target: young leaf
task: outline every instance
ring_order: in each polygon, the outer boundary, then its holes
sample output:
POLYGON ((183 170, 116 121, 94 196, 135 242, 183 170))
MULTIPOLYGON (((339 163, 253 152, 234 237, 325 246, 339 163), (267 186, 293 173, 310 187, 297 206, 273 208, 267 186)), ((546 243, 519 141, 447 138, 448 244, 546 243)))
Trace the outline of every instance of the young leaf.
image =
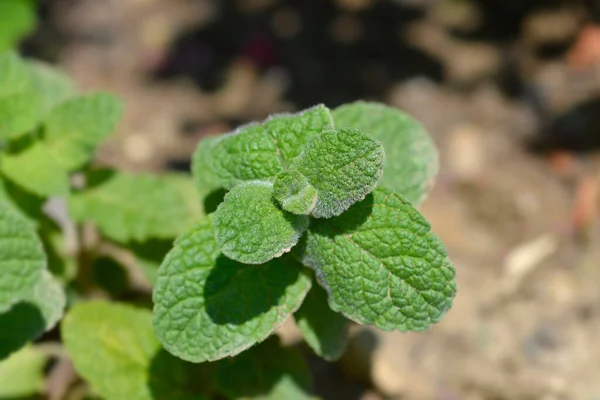
POLYGON ((249 181, 236 186, 226 195, 224 200, 214 214, 214 227, 216 240, 222 253, 229 258, 248 264, 262 264, 291 250, 308 226, 308 217, 301 215, 294 215, 280 209, 273 200, 273 186, 270 182, 262 181, 249 181))
POLYGON ((391 189, 407 198, 413 205, 418 206, 425 197, 438 171, 438 154, 434 144, 422 125, 408 115, 396 109, 382 104, 359 101, 351 104, 340 106, 332 112, 336 128, 356 128, 379 139, 385 148, 387 159, 380 185, 391 189))
POLYGON ((44 369, 48 360, 46 355, 34 347, 27 346, 0 363, 0 398, 5 399, 20 399, 40 393, 44 387, 44 369))
POLYGON ((361 324, 373 324, 382 330, 420 331, 439 321, 450 308, 456 292, 455 271, 440 240, 430 230, 430 226, 417 210, 403 197, 387 189, 379 188, 340 216, 329 220, 314 220, 309 229, 304 249, 303 262, 314 268, 321 284, 325 286, 329 294, 329 303, 332 309, 361 324))
POLYGON ((69 178, 67 173, 59 163, 48 151, 49 150, 39 143, 35 143, 22 152, 15 154, 6 154, 2 157, 0 166, 4 175, 9 179, 33 194, 43 197, 56 196, 62 196, 68 194, 69 190, 69 178))
POLYGON ((61 328, 63 341, 78 373, 89 382, 94 390, 107 400, 133 399, 138 400, 168 399, 175 400, 202 400, 210 392, 211 366, 189 364, 169 355, 162 350, 152 330, 151 315, 149 311, 122 304, 95 301, 79 303, 71 309, 63 321, 61 328))
POLYGON ((327 300, 327 293, 323 288, 318 285, 313 285, 302 305, 294 315, 297 324, 306 342, 314 351, 318 355, 327 360, 332 361, 337 360, 343 353, 347 345, 349 337, 349 321, 339 313, 333 311, 329 306, 327 300))
POLYGON ((33 60, 27 60, 27 68, 29 69, 32 79, 33 90, 42 98, 42 110, 44 114, 49 111, 57 105, 76 94, 76 89, 70 78, 60 70, 49 64, 33 60))
POLYGON ((201 139, 198 143, 192 157, 191 168, 192 175, 197 189, 203 198, 212 192, 220 188, 221 186, 218 176, 214 173, 210 167, 210 152, 213 145, 219 137, 209 136, 201 139))
POLYGON ((46 262, 41 242, 28 222, 9 210, 4 204, 0 204, 0 252, 1 256, 0 261, 0 312, 7 310, 12 304, 31 294, 36 284, 41 278, 46 262))
POLYGON ((69 200, 69 206, 70 214, 76 222, 90 221, 97 225, 101 232, 109 238, 122 243, 133 241, 141 242, 154 238, 173 238, 193 225, 198 216, 187 204, 187 200, 177 182, 173 183, 169 176, 154 176, 145 174, 135 175, 124 172, 107 173, 106 169, 89 173, 88 181, 100 181, 85 190, 72 194, 69 200))
POLYGON ((153 293, 155 330, 162 345, 171 353, 183 359, 194 362, 212 361, 237 354, 265 339, 289 317, 301 304, 311 285, 311 280, 296 261, 289 256, 276 259, 262 265, 249 267, 222 256, 215 240, 212 225, 212 215, 200 221, 190 232, 179 237, 159 268, 157 282, 153 293))
POLYGON ((95 93, 72 98, 53 109, 44 122, 44 142, 50 153, 66 170, 71 171, 78 169, 90 161, 97 146, 112 134, 121 116, 123 107, 121 101, 109 94, 103 93, 95 93))
POLYGON ((310 372, 301 354, 297 349, 281 347, 278 337, 273 336, 260 345, 234 358, 222 361, 217 368, 216 382, 218 389, 231 400, 243 399, 268 400, 303 400, 312 398, 309 393, 312 387, 310 372))
POLYGON ((313 137, 307 144, 302 153, 295 161, 290 169, 299 171, 317 191, 318 196, 312 215, 317 218, 329 218, 340 214, 357 201, 361 200, 375 188, 381 177, 385 160, 385 155, 383 147, 379 141, 355 129, 342 129, 334 131, 326 131, 313 137))
POLYGON ((316 205, 318 196, 317 191, 308 181, 308 179, 297 170, 288 170, 282 172, 277 175, 274 185, 274 198, 279 201, 283 209, 294 214, 307 215, 313 211, 316 205))
POLYGON ((223 186, 228 189, 243 181, 256 180, 266 180, 273 181, 278 173, 286 169, 301 152, 303 147, 311 137, 325 130, 333 129, 333 123, 329 109, 322 105, 319 105, 297 114, 287 114, 275 115, 266 120, 262 125, 254 124, 243 126, 232 133, 224 136, 215 141, 210 151, 210 166, 220 179, 223 186))
POLYGON ((32 87, 32 78, 26 64, 13 52, 9 52, 5 53, 0 53, 0 98, 3 97, 27 91, 31 91, 32 87))
POLYGON ((35 7, 35 3, 30 0, 2 0, 0 3, 0 14, 1 18, 0 29, 0 52, 14 48, 23 37, 32 31, 35 27, 36 20, 35 7))
POLYGON ((16 139, 31 131, 38 125, 42 112, 42 99, 38 94, 30 92, 24 92, 0 98, 0 139, 5 141, 16 139))
POLYGON ((40 279, 35 285, 32 292, 13 305, 9 310, 0 315, 0 360, 24 346, 27 342, 35 340, 45 332, 53 328, 62 316, 66 302, 65 295, 61 287, 48 271, 44 270, 40 279))

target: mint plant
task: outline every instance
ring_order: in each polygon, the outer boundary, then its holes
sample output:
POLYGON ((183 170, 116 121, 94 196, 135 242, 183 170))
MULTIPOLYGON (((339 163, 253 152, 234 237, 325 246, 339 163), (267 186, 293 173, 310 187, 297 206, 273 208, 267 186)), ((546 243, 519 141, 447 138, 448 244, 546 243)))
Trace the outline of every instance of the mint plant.
POLYGON ((0 57, 0 398, 22 398, 42 391, 46 364, 50 356, 46 344, 60 331, 59 355, 67 354, 81 379, 73 388, 107 400, 138 399, 311 399, 311 374, 300 349, 283 345, 273 333, 286 321, 293 318, 309 348, 329 362, 343 355, 352 323, 369 324, 385 330, 420 331, 441 320, 451 306, 456 290, 455 273, 442 244, 418 210, 437 172, 437 151, 422 126, 401 111, 377 103, 357 102, 331 110, 322 104, 296 114, 273 115, 263 122, 246 125, 229 134, 201 139, 194 153, 191 173, 137 174, 96 165, 93 160, 96 148, 114 132, 124 108, 120 101, 108 93, 79 93, 68 78, 52 67, 4 51, 0 57), (141 271, 153 291, 141 294, 131 289, 130 276, 141 271))
POLYGON ((264 122, 244 126, 230 134, 201 141, 194 156, 192 170, 198 186, 222 187, 229 190, 215 211, 177 239, 160 267, 154 293, 154 325, 158 339, 167 351, 185 360, 198 363, 234 356, 269 337, 283 322, 294 315, 310 347, 329 360, 340 356, 347 338, 348 320, 386 330, 420 331, 439 321, 451 306, 456 290, 455 273, 442 243, 430 230, 429 224, 415 208, 424 197, 437 169, 437 156, 431 141, 419 124, 401 112, 379 104, 358 102, 331 111, 322 105, 294 114, 274 115, 264 122))

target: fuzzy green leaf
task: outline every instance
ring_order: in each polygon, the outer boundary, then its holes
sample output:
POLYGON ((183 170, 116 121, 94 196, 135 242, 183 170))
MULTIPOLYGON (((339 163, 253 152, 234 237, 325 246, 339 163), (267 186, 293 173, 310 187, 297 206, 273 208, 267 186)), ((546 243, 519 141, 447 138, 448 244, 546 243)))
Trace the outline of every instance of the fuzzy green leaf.
POLYGON ((274 198, 279 201, 283 209, 294 214, 307 215, 313 211, 316 205, 318 196, 317 191, 308 181, 308 179, 297 170, 290 170, 281 172, 277 176, 274 185, 274 198))
POLYGON ((27 221, 10 211, 6 204, 0 204, 0 312, 7 310, 11 305, 30 295, 37 282, 41 279, 42 273, 46 262, 41 242, 32 227, 27 221))
POLYGON ((306 342, 315 352, 318 355, 329 361, 337 360, 343 353, 347 345, 349 337, 349 321, 339 313, 333 311, 329 306, 327 300, 327 292, 319 285, 314 284, 302 305, 294 315, 297 325, 302 333, 303 337, 306 342))
POLYGON ((188 205, 188 200, 177 182, 173 182, 170 176, 154 176, 145 174, 135 175, 123 172, 111 172, 104 170, 91 172, 87 180, 94 183, 90 188, 71 195, 69 203, 70 214, 76 222, 90 221, 97 225, 101 232, 109 238, 122 243, 132 241, 142 242, 154 238, 173 238, 193 225, 199 214, 188 205))
POLYGON ((0 98, 3 97, 24 92, 29 91, 33 88, 32 83, 32 78, 26 64, 14 53, 10 52, 0 54, 0 98))
POLYGON ((212 170, 210 166, 210 152, 213 145, 219 137, 209 136, 201 139, 198 143, 192 157, 191 168, 193 178, 197 189, 201 196, 203 197, 220 188, 221 184, 217 175, 212 170))
POLYGON ((60 70, 48 64, 32 60, 27 60, 27 66, 33 79, 33 90, 41 96, 42 100, 42 110, 45 114, 57 105, 76 94, 76 89, 70 78, 60 70))
POLYGON ((225 360, 219 364, 216 377, 216 383, 219 390, 231 400, 245 399, 262 400, 304 400, 312 398, 309 393, 312 387, 310 372, 301 354, 296 348, 285 348, 280 345, 278 337, 274 336, 270 338, 262 344, 234 358, 225 360))
POLYGON ((232 261, 221 254, 215 240, 212 225, 212 215, 201 221, 189 232, 179 237, 159 269, 157 282, 153 293, 155 330, 162 345, 171 353, 183 359, 194 362, 211 361, 235 355, 265 339, 291 315, 301 304, 311 285, 310 278, 296 261, 288 255, 258 266, 249 266, 232 261))
POLYGON ((112 134, 121 116, 123 107, 122 102, 110 94, 102 93, 95 93, 72 98, 53 109, 44 122, 44 142, 52 156, 60 163, 62 167, 70 171, 76 170, 90 161, 97 146, 112 134))
POLYGON ((63 321, 61 328, 63 341, 78 373, 91 384, 92 388, 106 400, 160 400, 164 399, 179 400, 201 400, 211 389, 211 366, 185 363, 162 350, 153 332, 150 311, 123 304, 94 301, 79 303, 71 309, 63 321))
POLYGON ((299 171, 317 191, 317 200, 312 215, 317 218, 329 218, 340 214, 357 201, 361 200, 374 189, 381 178, 385 161, 385 154, 382 144, 374 138, 355 129, 347 129, 332 131, 326 131, 313 137, 305 147, 303 152, 295 161, 290 169, 299 171))
POLYGON ((323 104, 296 114, 287 114, 275 115, 266 120, 262 125, 254 124, 243 126, 232 133, 221 137, 213 145, 210 151, 210 166, 220 179, 223 186, 229 188, 243 181, 256 180, 266 180, 273 181, 278 173, 286 169, 301 152, 303 147, 311 137, 325 130, 333 129, 333 122, 329 111, 323 104))
POLYGON ((39 124, 42 111, 42 99, 38 94, 29 92, 23 92, 0 98, 0 139, 5 140, 10 140, 18 138, 31 131, 39 124))
POLYGON ((44 369, 48 360, 46 355, 34 347, 28 346, 13 354, 8 358, 0 363, 0 399, 14 399, 32 396, 41 392, 44 387, 44 369))
POLYGON ((2 157, 1 162, 1 168, 4 175, 9 179, 33 194, 43 197, 67 195, 69 191, 69 179, 68 174, 61 165, 48 151, 48 149, 39 143, 35 143, 22 152, 15 154, 7 154, 2 157))
POLYGON ((16 47, 21 39, 34 30, 36 22, 35 2, 31 0, 2 0, 0 3, 0 52, 6 51, 16 47))
POLYGON ((301 215, 294 215, 280 209, 273 199, 273 186, 270 182, 262 181, 249 181, 236 186, 226 195, 224 200, 214 213, 214 227, 216 240, 223 254, 232 259, 248 264, 261 264, 289 252, 299 239, 308 226, 308 217, 301 215))
POLYGON ((48 271, 44 270, 40 279, 34 286, 32 292, 22 298, 7 311, 0 315, 0 360, 24 346, 27 342, 35 340, 45 332, 53 328, 63 315, 66 299, 63 289, 48 271))
POLYGON ((438 155, 437 150, 429 135, 422 125, 405 113, 397 109, 382 104, 359 101, 351 104, 341 106, 333 111, 336 128, 356 128, 368 134, 372 135, 383 143, 387 157, 383 175, 380 186, 389 188, 403 195, 417 207, 426 196, 428 191, 432 185, 438 170, 438 155))
POLYGON ((329 220, 314 220, 310 227, 304 247, 303 262, 314 268, 321 284, 325 286, 329 294, 329 303, 332 309, 361 324, 372 324, 384 330, 420 331, 439 321, 450 308, 456 292, 455 271, 447 256, 444 245, 430 230, 430 226, 420 213, 403 197, 381 187, 340 216, 329 220))

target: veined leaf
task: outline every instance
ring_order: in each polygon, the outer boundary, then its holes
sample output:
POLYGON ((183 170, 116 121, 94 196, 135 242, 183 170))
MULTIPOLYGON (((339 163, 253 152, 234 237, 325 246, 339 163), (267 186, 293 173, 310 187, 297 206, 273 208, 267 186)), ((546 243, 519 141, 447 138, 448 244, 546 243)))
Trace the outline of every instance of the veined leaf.
POLYGON ((16 139, 31 131, 36 128, 40 121, 42 113, 42 99, 39 94, 31 92, 23 92, 7 96, 0 97, 0 139, 5 141, 16 139))
POLYGON ((32 77, 33 90, 41 97, 42 110, 44 114, 51 110, 57 105, 76 94, 77 90, 70 78, 59 69, 49 64, 33 60, 27 60, 27 66, 32 77))
POLYGON ((428 134, 421 124, 402 111, 382 104, 359 101, 346 105, 340 106, 332 112, 335 122, 336 129, 345 128, 356 128, 368 134, 372 135, 383 143, 387 158, 380 186, 389 188, 404 196, 417 207, 426 196, 428 191, 431 187, 438 170, 438 155, 436 147, 428 134))
POLYGON ((71 98, 52 110, 43 123, 44 131, 44 143, 49 152, 64 169, 71 171, 78 169, 90 161, 97 146, 112 134, 122 114, 122 103, 118 99, 111 95, 103 93, 95 93, 71 98))
POLYGON ((295 260, 289 256, 275 259, 263 265, 251 266, 238 263, 222 256, 215 240, 211 215, 201 221, 189 232, 179 237, 159 269, 157 282, 153 293, 155 330, 162 345, 171 353, 183 359, 194 362, 212 361, 237 354, 259 342, 263 341, 299 307, 311 285, 310 279, 295 260))
POLYGON ((18 57, 16 53, 10 52, 0 53, 0 98, 11 95, 33 90, 32 83, 32 78, 26 64, 18 57))
POLYGON ((228 189, 243 181, 256 180, 266 180, 273 181, 278 173, 286 169, 301 152, 304 146, 311 137, 325 130, 333 129, 333 122, 329 111, 323 104, 296 114, 287 114, 275 115, 266 120, 263 124, 252 124, 241 127, 232 133, 221 137, 212 144, 210 151, 210 166, 219 178, 223 186, 228 189))
POLYGON ((301 215, 294 215, 280 209, 275 203, 273 196, 273 184, 265 181, 249 181, 236 186, 226 195, 224 200, 214 214, 214 228, 216 240, 222 253, 229 258, 248 264, 260 264, 289 252, 299 239, 308 226, 308 217, 301 215))
POLYGON ((304 264, 314 268, 321 283, 329 293, 329 303, 332 309, 361 324, 372 324, 383 330, 420 331, 439 321, 450 308, 456 292, 455 271, 440 240, 430 232, 430 226, 417 210, 403 197, 386 189, 379 188, 340 216, 332 219, 314 220, 308 232, 303 255, 304 264))

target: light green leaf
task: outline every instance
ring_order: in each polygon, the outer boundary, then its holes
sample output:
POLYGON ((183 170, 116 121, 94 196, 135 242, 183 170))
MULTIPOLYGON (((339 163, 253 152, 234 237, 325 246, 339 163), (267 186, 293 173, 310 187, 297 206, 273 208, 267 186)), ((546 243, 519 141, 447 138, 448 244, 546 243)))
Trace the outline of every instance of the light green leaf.
POLYGON ((34 287, 32 292, 13 305, 9 310, 0 315, 0 360, 24 346, 27 342, 35 340, 45 332, 53 328, 63 315, 66 302, 65 295, 61 287, 48 271, 44 270, 41 277, 34 287))
POLYGON ((438 168, 438 155, 437 150, 429 135, 421 124, 405 113, 397 109, 382 104, 359 101, 351 104, 341 106, 333 111, 336 128, 356 128, 375 137, 382 142, 386 152, 387 160, 380 186, 387 187, 404 196, 416 206, 420 204, 433 184, 438 168))
POLYGON ((0 53, 0 98, 3 97, 31 90, 32 88, 32 78, 26 65, 14 52, 9 52, 7 53, 0 53))
POLYGON ((309 346, 314 350, 316 354, 327 360, 332 361, 337 360, 343 353, 347 345, 349 337, 349 321, 343 316, 330 308, 327 301, 327 293, 323 288, 314 284, 307 296, 302 305, 294 315, 297 325, 302 333, 304 339, 309 346))
POLYGON ((307 215, 313 211, 316 205, 318 196, 317 191, 308 181, 308 179, 297 170, 289 170, 281 172, 277 176, 274 185, 274 198, 279 201, 283 209, 294 214, 307 215))
POLYGON ((306 177, 309 184, 317 190, 317 200, 312 215, 317 218, 329 218, 340 214, 357 201, 361 200, 374 189, 381 178, 385 161, 385 154, 382 144, 374 138, 355 129, 346 128, 334 131, 327 131, 313 137, 307 144, 302 153, 295 161, 290 169, 297 170, 306 177))
POLYGON ((192 157, 191 168, 192 174, 196 187, 202 198, 221 187, 221 186, 218 176, 214 173, 210 167, 210 152, 213 145, 219 137, 209 136, 201 139, 198 143, 192 157))
POLYGON ((45 114, 57 105, 76 94, 76 89, 70 78, 59 69, 48 64, 34 60, 27 60, 27 66, 33 79, 33 90, 41 96, 42 100, 42 110, 45 114))
POLYGON ((15 154, 4 154, 1 160, 1 168, 4 175, 9 179, 33 194, 44 197, 66 195, 69 191, 69 178, 67 173, 54 157, 47 151, 49 150, 39 143, 35 143, 22 152, 15 154))
POLYGON ((310 372, 301 354, 296 349, 281 347, 278 337, 274 336, 270 338, 262 344, 234 358, 222 361, 217 369, 216 383, 219 390, 231 400, 245 399, 264 400, 304 400, 312 398, 310 394, 312 384, 310 372))
POLYGON ((62 167, 70 171, 76 170, 90 161, 97 146, 112 134, 121 116, 123 107, 122 102, 112 95, 104 93, 93 93, 72 98, 53 109, 44 121, 44 142, 52 156, 59 162, 62 167))
POLYGON ((44 387, 44 371, 47 361, 47 356, 40 351, 36 347, 27 346, 0 363, 0 398, 5 399, 14 399, 32 396, 41 392, 44 387))
POLYGON ((99 170, 91 173, 88 177, 88 182, 94 182, 89 188, 71 195, 69 202, 70 214, 76 222, 90 221, 97 225, 101 232, 109 238, 122 243, 132 241, 142 242, 150 239, 173 238, 193 225, 199 215, 190 209, 187 198, 182 192, 181 187, 171 181, 169 176, 154 176, 147 174, 134 175, 124 172, 114 172, 99 170))
POLYGON ((46 263, 41 242, 37 236, 33 228, 27 221, 10 211, 6 205, 0 203, 0 312, 7 310, 11 305, 30 295, 37 282, 41 279, 42 273, 46 263))
POLYGON ((265 339, 289 317, 301 304, 311 285, 310 278, 296 261, 288 255, 258 266, 250 266, 238 263, 222 256, 214 238, 211 215, 198 223, 196 227, 176 240, 174 248, 169 252, 158 271, 158 279, 153 293, 155 330, 162 345, 171 353, 183 359, 194 362, 212 361, 237 354, 265 339))
POLYGON ((252 180, 266 180, 273 181, 278 173, 286 169, 301 152, 303 147, 311 137, 325 130, 333 129, 333 122, 329 111, 324 105, 319 105, 297 114, 284 114, 272 116, 261 125, 255 123, 241 127, 232 133, 221 137, 213 143, 210 153, 210 166, 220 179, 223 186, 228 189, 241 182, 252 180))
POLYGON ((303 232, 308 228, 308 217, 301 215, 294 215, 280 209, 276 204, 273 198, 273 186, 270 182, 262 181, 249 181, 236 186, 226 195, 224 200, 214 213, 214 223, 215 237, 221 251, 224 255, 234 260, 249 264, 261 264, 289 252, 298 241, 303 232))
POLYGON ((79 303, 72 308, 64 319, 61 327, 63 341, 78 373, 91 384, 92 388, 101 396, 107 400, 160 400, 164 399, 177 400, 200 400, 211 391, 211 365, 195 365, 183 362, 162 350, 153 332, 150 311, 123 304, 94 301, 79 303))
POLYGON ((5 140, 12 140, 20 137, 36 128, 39 123, 42 112, 42 99, 38 94, 30 92, 22 92, 0 98, 0 139, 5 140))
POLYGON ((30 0, 2 0, 0 3, 0 52, 12 49, 16 47, 21 39, 34 30, 36 22, 35 3, 30 0))
POLYGON ((430 230, 430 226, 418 211, 403 197, 380 187, 340 216, 329 220, 313 220, 304 244, 303 263, 314 268, 321 284, 325 287, 329 294, 329 304, 332 309, 361 324, 372 324, 383 330, 420 331, 439 321, 450 308, 456 292, 455 271, 447 256, 444 245, 430 230))
MULTIPOLYGON (((201 197, 197 190, 193 179, 191 175, 183 173, 170 173, 162 175, 161 178, 169 185, 179 192, 184 201, 182 206, 186 208, 188 216, 191 220, 191 224, 195 222, 205 215, 203 202, 201 197)), ((185 229, 184 230, 177 233, 183 233, 185 229)))

